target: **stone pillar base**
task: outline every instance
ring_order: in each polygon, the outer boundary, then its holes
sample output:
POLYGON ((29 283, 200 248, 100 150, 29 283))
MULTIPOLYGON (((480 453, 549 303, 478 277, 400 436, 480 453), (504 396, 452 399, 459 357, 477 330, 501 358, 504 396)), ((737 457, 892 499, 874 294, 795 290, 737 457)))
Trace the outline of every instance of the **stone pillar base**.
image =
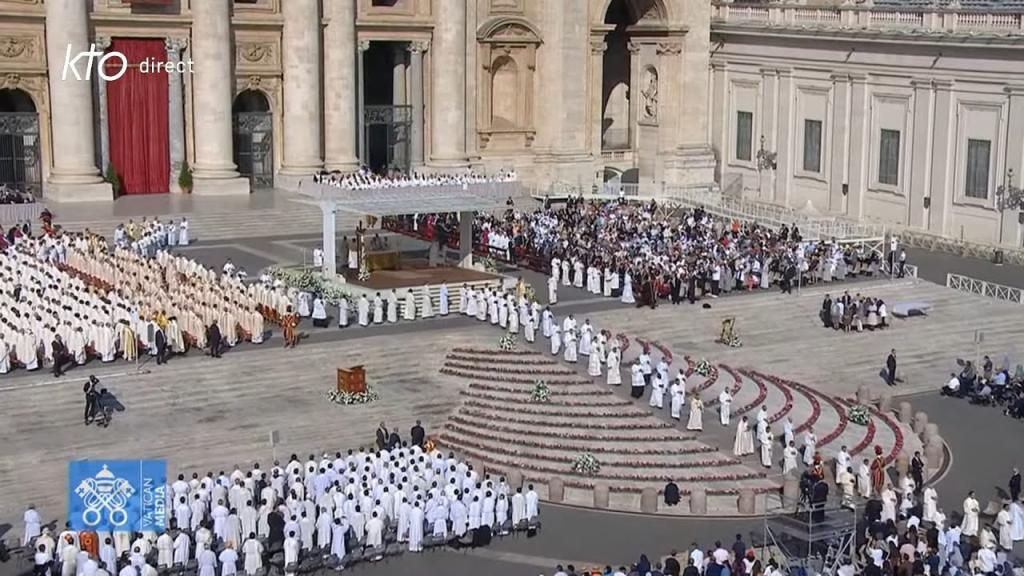
POLYGON ((43 193, 44 199, 59 202, 86 202, 109 201, 114 200, 113 190, 109 183, 101 181, 94 183, 60 183, 46 182, 43 193))
POLYGON ((299 190, 299 183, 303 180, 311 180, 314 172, 320 169, 311 169, 307 172, 296 172, 280 171, 275 175, 274 182, 274 187, 294 192, 299 190))
POLYGON ((194 178, 193 194, 199 196, 228 196, 247 195, 251 192, 249 179, 238 177, 237 178, 221 179, 204 179, 194 178))
POLYGON ((716 160, 713 150, 708 146, 689 146, 674 150, 665 157, 662 173, 665 182, 671 185, 691 186, 695 187, 715 185, 715 177, 716 160))

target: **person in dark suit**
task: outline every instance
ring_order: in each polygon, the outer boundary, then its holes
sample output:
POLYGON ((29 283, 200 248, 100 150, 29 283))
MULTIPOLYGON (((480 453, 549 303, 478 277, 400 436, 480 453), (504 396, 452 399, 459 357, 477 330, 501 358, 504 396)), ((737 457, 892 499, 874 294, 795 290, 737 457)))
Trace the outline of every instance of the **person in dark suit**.
POLYGON ((416 420, 416 424, 410 429, 410 440, 412 445, 416 446, 423 447, 425 440, 425 431, 420 420, 416 420))
POLYGON ((381 422, 378 427, 376 431, 376 445, 378 450, 382 450, 386 448, 389 437, 390 436, 384 422, 381 422))
POLYGON ((1008 484, 1011 500, 1013 502, 1017 502, 1021 493, 1021 474, 1017 468, 1013 468, 1012 474, 1008 484))
POLYGON ((679 561, 676 558, 677 551, 672 549, 670 556, 664 560, 664 574, 667 576, 680 576, 681 568, 679 561))
POLYGON ((919 495, 924 490, 924 469, 925 465, 920 452, 915 450, 910 466, 910 474, 915 484, 914 492, 919 495))
POLYGON ((95 417, 98 403, 98 393, 96 389, 96 385, 98 381, 95 376, 90 376, 89 380, 83 385, 83 390, 85 397, 84 422, 87 426, 92 423, 95 417))
POLYGON ((680 501, 680 493, 678 485, 670 479, 667 483, 664 489, 664 500, 666 505, 671 506, 677 505, 680 501))
POLYGON ((210 355, 215 358, 221 358, 222 335, 215 319, 207 329, 207 340, 210 350, 210 355))
POLYGON ((59 334, 57 334, 52 344, 53 368, 53 373, 54 377, 59 377, 63 375, 63 366, 68 360, 68 355, 67 348, 59 334))
POLYGON ((156 349, 156 361, 158 365, 166 363, 168 350, 166 336, 163 330, 158 326, 157 326, 154 337, 154 341, 156 349))
POLYGON ((269 530, 267 550, 274 551, 283 549, 284 537, 284 526, 285 522, 281 513, 275 509, 268 514, 267 519, 269 530))
POLYGON ((886 360, 886 381, 889 386, 896 386, 896 373, 897 363, 895 353, 895 349, 892 349, 886 360))

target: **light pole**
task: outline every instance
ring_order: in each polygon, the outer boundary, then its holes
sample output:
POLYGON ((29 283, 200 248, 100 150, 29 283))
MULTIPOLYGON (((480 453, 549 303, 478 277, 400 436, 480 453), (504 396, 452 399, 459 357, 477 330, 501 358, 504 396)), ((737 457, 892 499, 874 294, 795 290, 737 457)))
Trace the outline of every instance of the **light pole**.
MULTIPOLYGON (((761 183, 761 173, 766 170, 776 171, 777 165, 776 158, 778 153, 765 150, 765 137, 762 133, 760 137, 760 147, 756 156, 759 184, 759 196, 763 196, 763 191, 761 183)), ((758 200, 764 200, 763 197, 758 200)))
POLYGON ((995 192, 996 200, 996 206, 1000 214, 999 231, 999 244, 1003 243, 1003 229, 1002 216, 1006 210, 1024 210, 1024 190, 1018 187, 1013 184, 1013 170, 1011 167, 1007 172, 1006 178, 1003 184, 998 187, 995 192))

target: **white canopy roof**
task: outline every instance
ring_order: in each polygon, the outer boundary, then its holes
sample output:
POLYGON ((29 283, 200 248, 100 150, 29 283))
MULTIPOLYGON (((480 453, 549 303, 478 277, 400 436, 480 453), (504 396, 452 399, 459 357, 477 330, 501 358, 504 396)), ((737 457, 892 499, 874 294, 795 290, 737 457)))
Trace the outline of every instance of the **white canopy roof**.
POLYGON ((386 216, 406 214, 475 211, 485 211, 501 208, 508 197, 517 195, 519 191, 519 182, 496 182, 425 186, 387 187, 368 189, 351 189, 303 180, 298 188, 300 194, 320 203, 333 205, 337 209, 361 215, 386 216))

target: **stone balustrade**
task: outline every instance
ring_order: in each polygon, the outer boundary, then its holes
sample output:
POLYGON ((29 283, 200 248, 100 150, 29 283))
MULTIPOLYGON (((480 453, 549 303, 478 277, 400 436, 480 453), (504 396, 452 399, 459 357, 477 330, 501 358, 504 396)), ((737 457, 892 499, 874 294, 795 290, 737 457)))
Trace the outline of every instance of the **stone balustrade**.
POLYGON ((821 6, 791 3, 751 4, 720 1, 713 3, 713 27, 717 24, 761 24, 772 27, 787 28, 811 27, 853 31, 858 30, 916 32, 932 34, 939 33, 950 33, 1016 35, 1024 36, 1024 14, 1017 12, 989 12, 943 9, 932 7, 911 7, 896 9, 859 5, 821 6))

